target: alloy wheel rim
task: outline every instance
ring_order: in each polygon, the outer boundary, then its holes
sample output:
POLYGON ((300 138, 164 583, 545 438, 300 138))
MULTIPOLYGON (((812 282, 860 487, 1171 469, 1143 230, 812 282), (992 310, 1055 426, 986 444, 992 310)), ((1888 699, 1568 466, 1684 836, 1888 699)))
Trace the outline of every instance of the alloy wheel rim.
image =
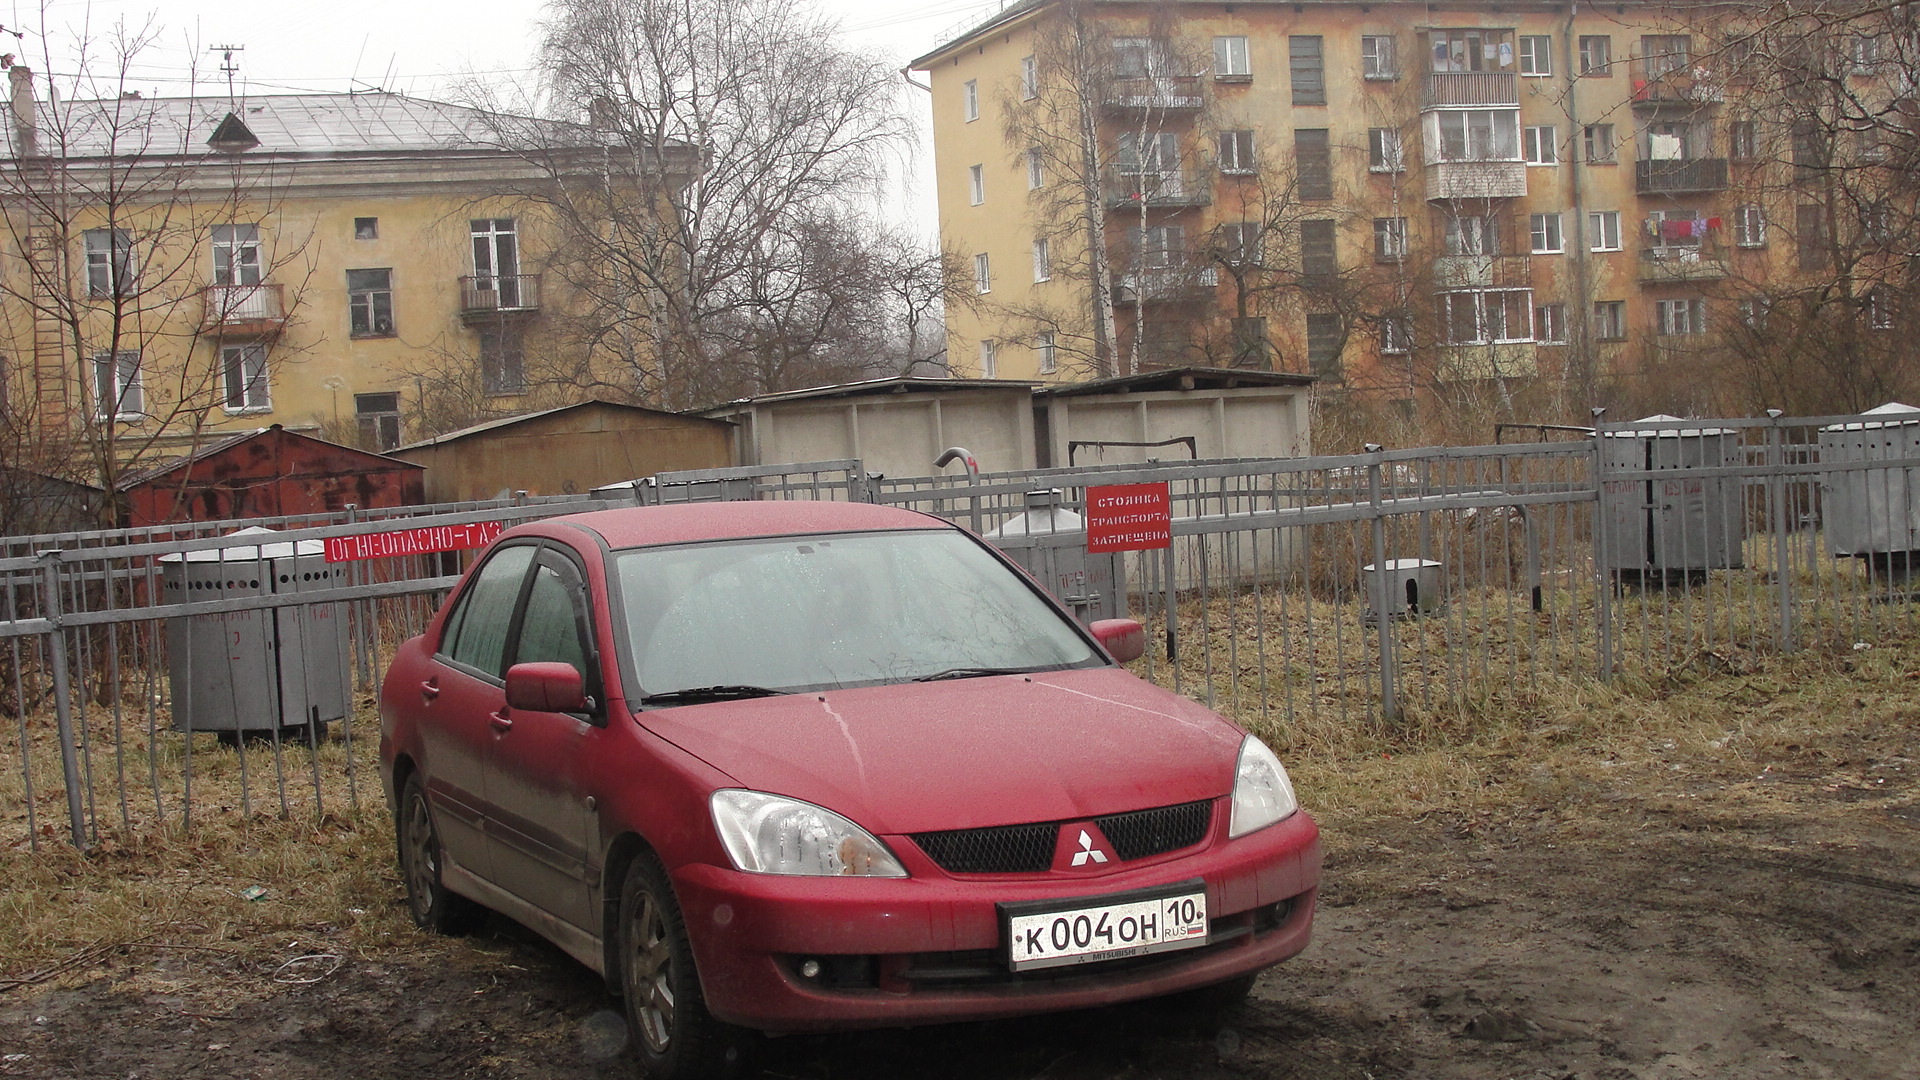
POLYGON ((633 936, 628 966, 627 991, 633 1004, 632 1012, 646 1046, 656 1054, 665 1052, 671 1042, 674 1011, 674 997, 671 982, 672 968, 664 914, 650 892, 642 892, 633 921, 633 936))
POLYGON ((407 838, 408 864, 406 868, 409 899, 416 913, 424 917, 430 912, 436 869, 431 823, 423 800, 417 796, 408 803, 407 826, 407 838))

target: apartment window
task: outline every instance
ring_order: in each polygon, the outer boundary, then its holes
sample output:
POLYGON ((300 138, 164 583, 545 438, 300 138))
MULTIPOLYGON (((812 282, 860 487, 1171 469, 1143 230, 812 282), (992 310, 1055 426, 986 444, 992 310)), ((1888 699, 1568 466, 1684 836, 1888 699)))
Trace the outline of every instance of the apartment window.
POLYGON ((1396 128, 1370 128, 1369 133, 1369 171, 1379 173, 1399 173, 1405 171, 1405 162, 1401 132, 1396 128))
POLYGON ((1494 290, 1482 292, 1450 292, 1438 294, 1440 325, 1444 344, 1467 345, 1533 341, 1531 290, 1494 290))
POLYGON ((1534 166, 1554 166, 1558 164, 1556 126, 1539 126, 1523 128, 1523 153, 1528 164, 1534 166))
POLYGON ((1794 167, 1794 180, 1801 181, 1813 179, 1820 174, 1827 162, 1828 141, 1820 126, 1820 122, 1815 120, 1795 120, 1791 129, 1791 161, 1794 167))
POLYGON ((1266 318, 1262 316, 1233 317, 1231 324, 1233 347, 1233 362, 1235 366, 1267 368, 1272 368, 1272 347, 1269 341, 1266 318))
POLYGON ((1730 123, 1728 145, 1730 158, 1737 161, 1752 161, 1758 158, 1757 122, 1752 120, 1737 120, 1730 123))
POLYGON ((401 430, 398 392, 377 392, 355 394, 355 411, 362 445, 378 451, 392 450, 400 444, 401 430))
POLYGON ((1688 75, 1691 68, 1691 37, 1684 35, 1644 35, 1641 40, 1641 52, 1645 78, 1650 81, 1661 79, 1671 75, 1688 75))
POLYGON ((1566 310, 1564 303, 1553 303, 1536 306, 1534 310, 1535 340, 1543 344, 1565 344, 1567 340, 1566 310))
POLYGON ((1048 238, 1043 237, 1034 239, 1032 246, 1033 282, 1047 282, 1050 278, 1050 244, 1048 238))
POLYGON ((1428 39, 1432 49, 1431 68, 1432 72, 1471 72, 1510 69, 1514 66, 1513 42, 1509 31, 1478 28, 1453 28, 1429 30, 1428 39))
POLYGON ((1247 36, 1217 36, 1213 38, 1214 58, 1214 75, 1218 78, 1228 80, 1249 79, 1251 75, 1247 36))
POLYGON ((224 408, 228 413, 258 412, 271 410, 265 344, 223 344, 220 349, 223 376, 224 408))
POLYGON ((1829 266, 1829 236, 1824 208, 1816 203, 1796 206, 1795 236, 1798 268, 1804 270, 1821 270, 1829 266))
POLYGON ((1579 53, 1580 75, 1590 77, 1611 77, 1611 38, 1606 35, 1582 35, 1578 40, 1579 53))
POLYGON ((1705 333, 1705 300, 1693 299, 1656 300, 1656 333, 1665 336, 1697 335, 1705 333))
POLYGON ((480 360, 483 391, 490 395, 518 395, 526 392, 526 384, 523 339, 517 329, 482 330, 479 334, 480 360))
POLYGON ((258 285, 261 280, 260 248, 257 224, 228 224, 212 226, 214 275, 214 284, 224 286, 239 286, 258 285))
POLYGON ((1220 251, 1225 261, 1234 266, 1257 265, 1262 261, 1262 241, 1263 231, 1259 222, 1234 222, 1220 225, 1220 251))
POLYGON ((1027 150, 1025 156, 1027 181, 1030 190, 1037 190, 1043 187, 1045 183, 1044 170, 1041 151, 1037 148, 1027 150))
POLYGON ((1042 331, 1036 336, 1035 349, 1037 356, 1037 369, 1040 374, 1049 375, 1058 372, 1057 357, 1056 332, 1052 331, 1042 331))
POLYGON ((1770 313, 1771 300, 1763 296, 1755 296, 1738 301, 1736 307, 1738 318, 1741 325, 1756 332, 1764 330, 1770 313))
POLYGON ((1385 354, 1405 354, 1411 351, 1412 337, 1410 323, 1404 315, 1391 315, 1382 319, 1380 327, 1381 333, 1380 351, 1385 354))
POLYGON ((521 309, 523 302, 538 302, 534 296, 523 297, 516 220, 511 218, 470 219, 469 226, 474 273, 470 303, 477 301, 480 305, 497 310, 521 309))
POLYGON ((988 253, 977 253, 974 258, 974 268, 976 292, 980 294, 985 294, 991 292, 991 280, 990 259, 988 253))
POLYGON ((1036 58, 1032 56, 1027 56, 1021 59, 1021 91, 1023 100, 1032 100, 1038 96, 1038 79, 1036 58))
POLYGON ((353 221, 354 240, 377 240, 379 236, 378 217, 355 217, 353 221))
POLYGON ((1362 35, 1361 42, 1363 77, 1368 80, 1397 80, 1398 72, 1395 39, 1388 35, 1362 35))
POLYGON ((1597 211, 1589 214, 1589 224, 1588 237, 1590 250, 1597 252, 1621 250, 1620 215, 1619 211, 1597 211))
POLYGON ((1218 162, 1221 172, 1235 174, 1249 174, 1255 171, 1253 143, 1253 132, 1249 130, 1221 131, 1218 136, 1218 162))
POLYGON ((1522 160, 1519 142, 1519 115, 1517 110, 1450 110, 1437 114, 1437 121, 1440 138, 1440 159, 1446 161, 1522 160))
POLYGON ((1880 41, 1877 37, 1855 36, 1848 43, 1848 55, 1850 63, 1850 73, 1856 75, 1869 75, 1880 61, 1881 55, 1880 41))
POLYGON ((1329 200, 1333 198, 1333 189, 1329 133, 1327 129, 1297 129, 1294 133, 1297 194, 1301 200, 1329 200))
POLYGON ((1172 225, 1147 228, 1131 227, 1127 230, 1128 242, 1135 254, 1138 266, 1150 271, 1163 272, 1177 269, 1186 265, 1187 251, 1184 226, 1172 225))
POLYGON ((1323 105, 1327 104, 1322 51, 1322 36, 1289 36, 1289 56, 1292 104, 1297 106, 1308 105, 1323 105))
POLYGON ((353 337, 391 336, 396 333, 394 319, 390 269, 361 269, 346 271, 350 318, 350 332, 353 337))
POLYGON ((1558 212, 1530 214, 1531 252, 1535 254, 1558 254, 1564 251, 1562 235, 1562 215, 1558 212))
POLYGON ((1887 160, 1889 151, 1885 130, 1877 125, 1853 131, 1853 138, 1856 161, 1861 164, 1880 164, 1887 160))
POLYGON ((1446 256, 1488 256, 1497 254, 1501 251, 1500 218, 1495 215, 1449 215, 1442 218, 1443 250, 1446 256))
POLYGON ((1894 301, 1889 292, 1883 288, 1875 287, 1866 294, 1863 304, 1869 327, 1875 330, 1889 330, 1895 327, 1894 301))
POLYGON ((142 419, 145 414, 140 352, 128 351, 96 353, 93 358, 96 417, 100 421, 115 420, 128 421, 142 419))
POLYGON ((1544 35, 1521 35, 1518 40, 1519 46, 1520 72, 1521 76, 1548 76, 1552 74, 1551 51, 1551 37, 1544 35))
POLYGON ((1884 202, 1875 201, 1859 207, 1860 237, 1863 242, 1872 245, 1884 245, 1890 243, 1894 236, 1894 212, 1892 206, 1884 202))
POLYGON ((963 85, 963 101, 964 117, 967 122, 976 121, 979 117, 979 101, 977 80, 967 80, 963 85))
POLYGON ((1376 259, 1383 262, 1395 262, 1405 258, 1407 251, 1407 219, 1403 217, 1373 218, 1375 251, 1376 259))
POLYGON ((1115 76, 1122 79, 1138 79, 1161 73, 1165 65, 1163 59, 1165 50, 1161 48, 1151 39, 1143 37, 1119 37, 1112 40, 1115 76))
POLYGON ((1605 341, 1625 340, 1625 301, 1612 301, 1596 301, 1593 306, 1592 328, 1595 339, 1605 341))
POLYGON ((1593 164, 1616 164, 1616 149, 1614 137, 1614 125, 1610 124, 1585 125, 1583 132, 1584 155, 1587 162, 1593 164))
POLYGON ((1310 278, 1330 278, 1337 273, 1336 238, 1336 222, 1332 219, 1312 219, 1300 222, 1302 270, 1304 276, 1310 278))
POLYGON ((980 341, 979 352, 981 376, 988 379, 997 378, 997 346, 994 340, 989 339, 980 341))
POLYGON ((976 164, 969 167, 969 185, 970 201, 972 205, 981 205, 984 201, 984 167, 980 164, 976 164))
POLYGON ((1313 374, 1327 376, 1338 375, 1340 368, 1340 356, 1344 335, 1340 316, 1336 314, 1307 314, 1306 319, 1307 347, 1307 358, 1313 374))
POLYGON ((137 291, 137 266, 129 229, 94 229, 84 231, 84 240, 88 295, 96 298, 129 296, 137 291))
POLYGON ((1736 207, 1733 216, 1733 227, 1736 246, 1746 248, 1756 248, 1765 246, 1766 224, 1764 210, 1760 204, 1743 204, 1736 207))

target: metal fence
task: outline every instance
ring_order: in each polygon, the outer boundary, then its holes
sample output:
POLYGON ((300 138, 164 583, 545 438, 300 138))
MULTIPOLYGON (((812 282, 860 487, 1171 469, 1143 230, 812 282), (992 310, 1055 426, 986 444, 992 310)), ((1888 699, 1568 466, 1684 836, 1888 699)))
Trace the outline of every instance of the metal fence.
POLYGON ((1085 618, 1132 615, 1151 630, 1142 672, 1218 707, 1281 742, 1307 724, 1370 725, 1387 737, 1479 708, 1520 707, 1550 687, 1625 675, 1647 677, 1738 652, 1852 648, 1914 629, 1908 562, 1920 545, 1920 413, 1598 425, 1596 432, 1555 442, 1398 450, 1335 457, 1159 463, 900 478, 869 475, 857 460, 669 474, 580 496, 0 540, 0 709, 15 731, 0 752, 0 844, 89 843, 108 832, 187 826, 210 813, 318 814, 368 798, 377 742, 372 695, 391 649, 422 627, 469 555, 428 551, 328 563, 317 546, 408 528, 470 529, 601 507, 719 499, 824 498, 904 505, 965 524, 1003 548, 1085 618), (1090 487, 1165 482, 1173 518, 1170 548, 1111 556, 1087 554, 1084 516, 1090 487), (234 533, 259 524, 281 530, 269 537, 234 533))

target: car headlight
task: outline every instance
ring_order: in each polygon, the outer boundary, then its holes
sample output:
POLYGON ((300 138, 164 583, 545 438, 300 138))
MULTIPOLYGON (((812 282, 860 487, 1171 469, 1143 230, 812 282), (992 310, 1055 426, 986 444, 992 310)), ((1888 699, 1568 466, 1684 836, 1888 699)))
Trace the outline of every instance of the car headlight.
POLYGON ((716 829, 734 865, 740 870, 759 873, 812 876, 858 876, 902 878, 908 874, 886 847, 872 835, 839 814, 800 800, 748 790, 724 789, 713 792, 709 802, 716 829))
POLYGON ((1297 810, 1298 804, 1286 771, 1274 753, 1257 737, 1249 734, 1242 743, 1237 765, 1229 837, 1238 837, 1285 819, 1297 810))

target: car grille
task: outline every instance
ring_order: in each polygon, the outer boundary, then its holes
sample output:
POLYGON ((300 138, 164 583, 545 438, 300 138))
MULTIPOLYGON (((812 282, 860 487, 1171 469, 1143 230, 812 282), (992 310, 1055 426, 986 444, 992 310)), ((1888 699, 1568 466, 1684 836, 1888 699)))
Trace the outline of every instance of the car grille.
MULTIPOLYGON (((951 873, 1041 873, 1051 868, 1060 823, 1040 823, 911 834, 911 838, 942 869, 951 873)), ((1197 844, 1205 837, 1211 819, 1211 800, 1188 803, 1095 818, 1122 861, 1144 858, 1197 844)))

